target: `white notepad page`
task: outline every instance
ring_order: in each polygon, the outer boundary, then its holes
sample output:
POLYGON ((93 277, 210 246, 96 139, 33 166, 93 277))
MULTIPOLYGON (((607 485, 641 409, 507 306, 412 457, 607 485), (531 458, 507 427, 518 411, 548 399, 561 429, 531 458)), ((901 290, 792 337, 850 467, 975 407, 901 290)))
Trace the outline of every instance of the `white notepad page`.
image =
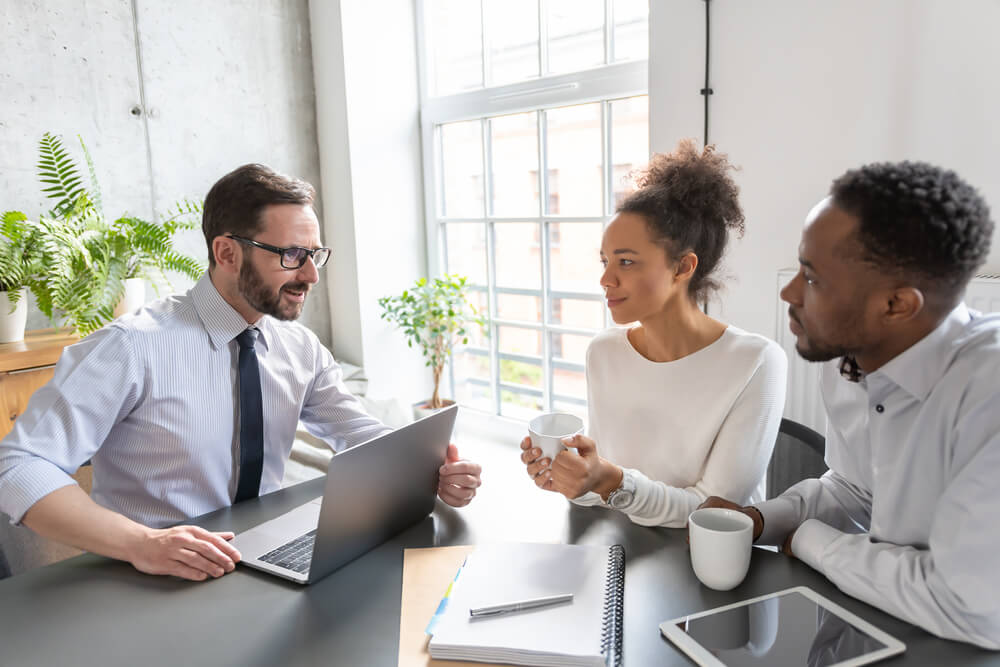
POLYGON ((609 547, 597 545, 532 544, 496 544, 478 546, 468 557, 429 645, 431 656, 438 658, 512 662, 516 664, 556 664, 551 658, 562 657, 558 664, 605 665, 601 652, 606 583, 608 575, 609 547), (574 593, 573 602, 548 607, 484 618, 470 618, 470 608, 559 594, 574 593))

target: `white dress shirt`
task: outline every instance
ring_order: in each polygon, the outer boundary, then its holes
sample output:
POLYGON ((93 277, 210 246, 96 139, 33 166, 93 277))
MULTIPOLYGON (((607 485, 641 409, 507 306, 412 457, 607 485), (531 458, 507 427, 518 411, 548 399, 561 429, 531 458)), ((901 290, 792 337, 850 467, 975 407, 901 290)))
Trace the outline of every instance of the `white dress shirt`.
POLYGON ((758 505, 765 522, 760 544, 780 544, 797 525, 791 547, 797 557, 822 573, 846 593, 941 636, 1000 649, 1000 507, 1000 314, 980 316, 961 304, 928 336, 856 383, 841 377, 837 361, 826 364, 822 376, 822 394, 829 419, 825 453, 830 470, 822 479, 802 481, 775 499, 758 505))
MULTIPOLYGON (((711 345, 672 362, 653 362, 639 354, 628 340, 626 329, 612 328, 597 335, 588 348, 586 365, 589 408, 588 435, 595 440, 599 455, 623 468, 635 484, 634 500, 623 510, 637 525, 683 527, 692 511, 711 494, 752 502, 763 497, 758 491, 774 445, 784 404, 787 361, 784 351, 773 341, 731 326, 711 345)), ((580 504, 602 504, 599 494, 589 493, 575 500, 580 504)))
MULTIPOLYGON (((249 324, 224 301, 206 273, 190 291, 150 303, 135 314, 123 316, 63 351, 52 380, 33 395, 25 412, 16 420, 13 430, 0 444, 0 510, 17 523, 34 503, 57 489, 75 483, 69 475, 90 458, 93 463, 93 499, 99 504, 148 526, 164 526, 232 504, 239 472, 238 345, 234 338, 249 324)), ((343 385, 340 367, 313 333, 298 323, 263 317, 256 324, 260 331, 256 346, 263 395, 264 455, 260 494, 278 490, 300 418, 308 430, 338 450, 392 430, 368 414, 343 385)))

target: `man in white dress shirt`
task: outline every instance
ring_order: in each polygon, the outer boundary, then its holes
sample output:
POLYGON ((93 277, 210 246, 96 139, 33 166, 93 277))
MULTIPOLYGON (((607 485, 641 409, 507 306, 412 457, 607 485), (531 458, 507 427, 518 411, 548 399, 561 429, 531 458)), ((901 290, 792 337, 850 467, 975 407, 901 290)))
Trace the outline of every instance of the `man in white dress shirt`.
POLYGON ((821 391, 829 420, 825 453, 830 470, 821 478, 802 481, 776 498, 744 509, 718 498, 709 498, 704 505, 739 508, 754 519, 757 543, 778 545, 822 573, 845 592, 939 636, 1000 649, 1000 521, 1000 492, 1000 314, 980 315, 963 304, 965 286, 988 255, 993 229, 988 207, 978 193, 954 173, 922 163, 875 163, 850 171, 834 182, 831 193, 808 214, 799 249, 800 273, 782 290, 801 357, 824 362, 821 391))
MULTIPOLYGON (((228 542, 233 533, 213 533, 194 526, 163 527, 279 488, 298 422, 336 449, 354 445, 391 430, 366 412, 344 386, 340 367, 313 333, 295 321, 331 252, 320 245, 320 228, 313 208, 314 188, 303 181, 283 176, 260 164, 242 166, 216 182, 206 198, 202 226, 208 246, 209 270, 190 291, 153 302, 65 349, 51 382, 37 391, 0 446, 0 511, 44 536, 82 549, 129 562, 143 572, 202 580, 232 571, 241 556, 228 542), (93 460, 93 492, 88 497, 69 475, 88 459, 93 460)), ((453 444, 440 471, 439 496, 453 507, 468 504, 480 483, 480 466, 460 459, 453 444)))

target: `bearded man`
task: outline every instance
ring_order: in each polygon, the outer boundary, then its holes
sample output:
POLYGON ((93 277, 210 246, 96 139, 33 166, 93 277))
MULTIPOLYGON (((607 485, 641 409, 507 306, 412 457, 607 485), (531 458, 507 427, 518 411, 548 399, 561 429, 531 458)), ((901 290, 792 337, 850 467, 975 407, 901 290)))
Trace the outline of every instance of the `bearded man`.
MULTIPOLYGON (((392 430, 368 414, 344 386, 340 366, 312 332, 295 321, 331 252, 320 242, 320 226, 313 207, 314 187, 257 163, 237 168, 214 184, 205 200, 202 225, 208 248, 209 270, 187 293, 154 301, 64 349, 51 382, 37 391, 0 446, 0 511, 43 536, 91 552, 130 562, 139 571, 203 581, 233 570, 241 555, 228 542, 234 535, 176 523, 278 489, 299 422, 335 449, 350 447, 392 430), (89 497, 69 475, 89 459, 93 465, 93 492, 89 497)), ((480 483, 480 466, 460 458, 453 444, 440 471, 439 496, 453 507, 468 504, 480 483)))
POLYGON ((827 415, 826 459, 830 469, 822 478, 802 481, 775 498, 746 509, 719 498, 709 498, 703 506, 728 507, 747 513, 754 521, 754 536, 759 544, 783 545, 783 550, 821 572, 843 591, 938 636, 1000 650, 1000 570, 995 565, 1000 546, 998 477, 1000 469, 1000 315, 974 312, 963 301, 966 285, 988 256, 994 228, 988 206, 976 190, 952 171, 921 162, 873 163, 845 173, 808 215, 799 246, 799 273, 783 290, 798 353, 806 360, 824 362, 821 391, 827 415))

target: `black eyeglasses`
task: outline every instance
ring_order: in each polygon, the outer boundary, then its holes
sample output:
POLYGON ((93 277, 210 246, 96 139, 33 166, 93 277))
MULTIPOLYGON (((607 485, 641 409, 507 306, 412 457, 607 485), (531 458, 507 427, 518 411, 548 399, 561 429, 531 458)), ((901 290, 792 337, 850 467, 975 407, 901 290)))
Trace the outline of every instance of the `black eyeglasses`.
POLYGON ((300 269, 311 256, 317 269, 323 267, 329 259, 332 252, 330 248, 323 247, 314 249, 310 249, 302 247, 277 247, 228 233, 228 237, 246 244, 266 250, 279 255, 281 266, 287 269, 300 269))

